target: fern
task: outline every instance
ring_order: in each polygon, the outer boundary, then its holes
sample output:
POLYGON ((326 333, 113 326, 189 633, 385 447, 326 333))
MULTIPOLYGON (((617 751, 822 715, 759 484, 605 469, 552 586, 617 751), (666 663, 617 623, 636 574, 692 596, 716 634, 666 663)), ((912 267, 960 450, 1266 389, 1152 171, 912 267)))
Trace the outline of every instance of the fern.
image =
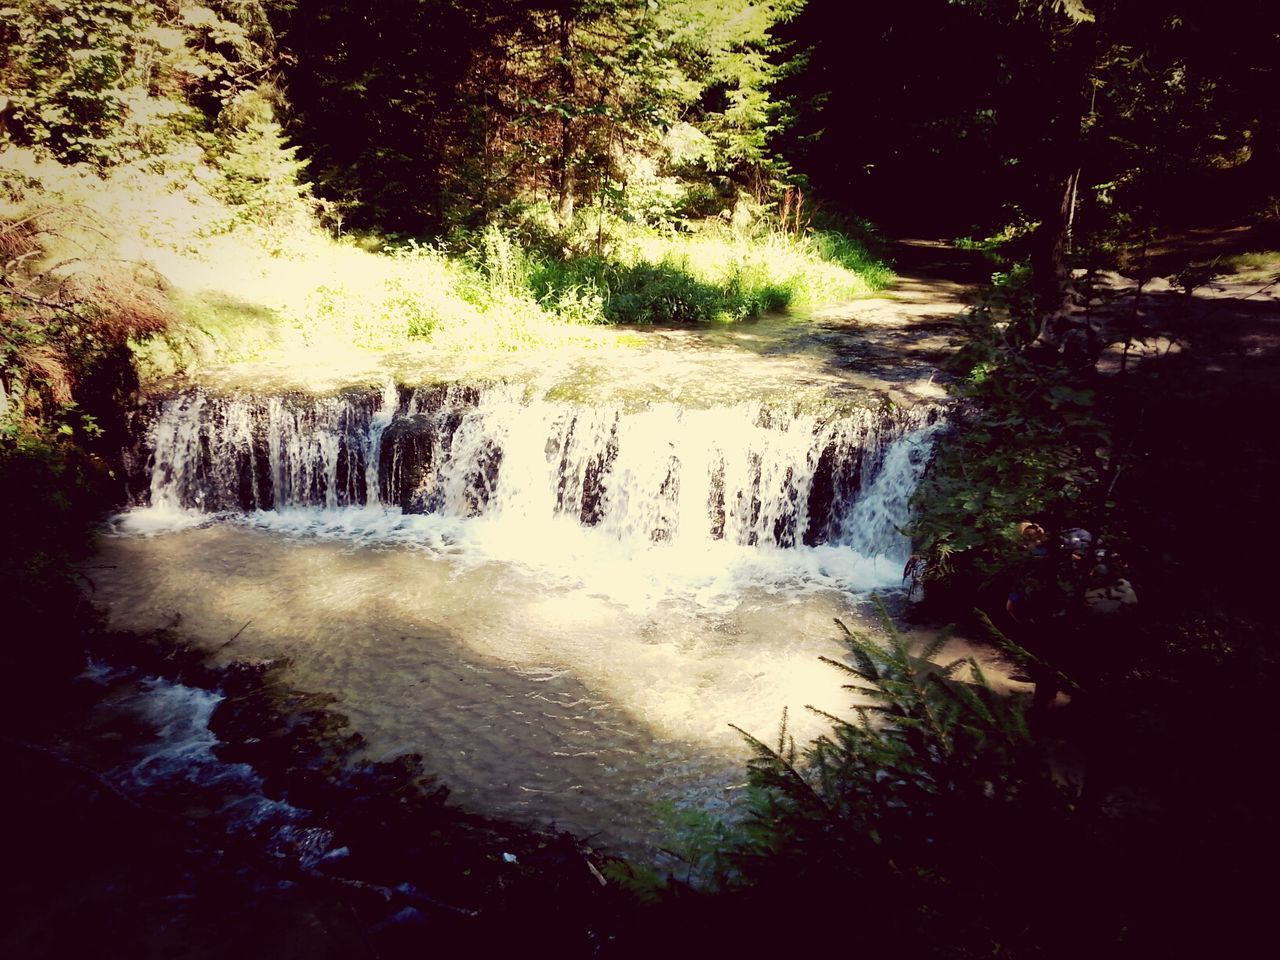
POLYGON ((740 730, 754 753, 749 765, 747 828, 731 859, 737 868, 737 889, 761 891, 766 903, 775 898, 829 912, 853 904, 873 922, 939 943, 955 943, 954 937, 975 937, 978 952, 994 951, 995 939, 985 939, 985 922, 937 906, 959 897, 982 904, 1000 869, 993 865, 991 841, 1010 826, 1066 823, 1079 797, 1055 781, 1028 733, 1023 704, 995 692, 972 657, 940 661, 948 635, 941 632, 915 653, 885 615, 887 638, 879 644, 836 621, 850 652, 849 662, 825 661, 855 681, 845 686, 859 697, 849 719, 809 707, 832 728, 797 752, 784 724, 775 749, 740 730))

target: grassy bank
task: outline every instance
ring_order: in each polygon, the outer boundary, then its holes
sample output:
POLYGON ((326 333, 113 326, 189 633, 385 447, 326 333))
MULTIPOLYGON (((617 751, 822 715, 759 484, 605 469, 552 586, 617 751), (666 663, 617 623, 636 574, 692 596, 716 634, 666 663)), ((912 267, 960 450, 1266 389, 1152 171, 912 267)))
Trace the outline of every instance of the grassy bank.
POLYGON ((763 221, 736 227, 714 218, 675 230, 630 223, 587 209, 565 230, 538 225, 535 209, 501 224, 433 243, 333 237, 316 226, 301 203, 274 222, 256 222, 218 196, 216 171, 192 157, 170 156, 116 169, 107 177, 12 150, 5 173, 9 202, 0 217, 16 235, 29 224, 30 251, 20 267, 40 278, 35 290, 65 292, 77 283, 96 299, 93 307, 143 298, 158 317, 125 331, 145 377, 189 373, 202 366, 252 359, 280 351, 351 346, 376 350, 423 344, 439 350, 507 351, 572 343, 586 324, 733 323, 774 311, 803 311, 821 304, 870 294, 886 284, 891 274, 862 241, 836 232, 786 233, 763 221))
POLYGON ((175 325, 138 352, 156 373, 174 373, 203 364, 254 358, 274 351, 351 346, 378 351, 422 344, 444 351, 508 351, 559 346, 580 340, 583 326, 622 323, 724 323, 750 319, 769 311, 807 309, 825 302, 866 295, 885 284, 889 273, 859 242, 833 233, 797 237, 762 229, 748 235, 711 222, 679 234, 614 223, 607 240, 578 245, 574 232, 528 240, 518 229, 495 226, 432 244, 406 242, 369 249, 354 240, 335 239, 316 230, 296 230, 275 253, 252 249, 258 239, 234 234, 216 238, 195 257, 158 256, 177 285, 175 325))

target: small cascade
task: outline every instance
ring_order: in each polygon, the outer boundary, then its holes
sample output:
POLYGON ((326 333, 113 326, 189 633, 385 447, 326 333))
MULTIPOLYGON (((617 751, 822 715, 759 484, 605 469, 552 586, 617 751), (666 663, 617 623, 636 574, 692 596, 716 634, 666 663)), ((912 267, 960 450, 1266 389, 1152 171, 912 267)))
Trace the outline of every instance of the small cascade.
POLYGON ((268 798, 260 775, 246 764, 221 760, 216 752, 219 740, 210 727, 211 717, 224 696, 208 690, 158 678, 131 679, 129 671, 115 671, 97 663, 85 677, 113 690, 108 701, 112 710, 135 716, 142 727, 152 730, 155 738, 139 747, 134 756, 109 773, 109 778, 129 796, 147 796, 148 803, 159 808, 185 812, 194 805, 208 823, 214 823, 231 833, 267 838, 279 857, 283 841, 301 829, 305 812, 279 799, 268 798))
MULTIPOLYGON (((335 507, 366 503, 370 486, 368 457, 386 427, 374 416, 376 399, 358 396, 326 398, 297 397, 216 397, 196 391, 179 395, 162 403, 146 444, 148 502, 153 507, 211 512, 264 510, 285 506, 335 507)), ((372 471, 376 497, 377 471, 372 471)))
POLYGON ((646 547, 667 542, 692 546, 718 541, 749 547, 849 546, 862 555, 906 559, 907 543, 901 531, 911 493, 924 469, 941 422, 937 408, 863 408, 818 414, 751 403, 703 409, 659 402, 640 410, 529 398, 521 387, 456 385, 411 389, 388 384, 384 389, 319 398, 303 396, 222 396, 193 391, 166 399, 155 410, 142 446, 147 488, 138 505, 203 513, 373 506, 457 518, 479 517, 526 532, 549 522, 575 521, 621 543, 646 547))

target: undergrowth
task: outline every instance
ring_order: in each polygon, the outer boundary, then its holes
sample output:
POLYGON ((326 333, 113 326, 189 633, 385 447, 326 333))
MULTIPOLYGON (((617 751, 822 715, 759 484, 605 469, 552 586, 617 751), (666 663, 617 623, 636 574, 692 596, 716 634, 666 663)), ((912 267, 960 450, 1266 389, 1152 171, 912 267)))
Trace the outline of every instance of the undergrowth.
MULTIPOLYGON (((776 233, 746 236, 714 224, 698 231, 666 234, 636 226, 616 230, 607 244, 579 251, 568 240, 559 250, 526 243, 516 228, 491 227, 434 244, 407 241, 375 252, 316 234, 302 238, 291 255, 237 261, 219 275, 237 278, 179 304, 185 313, 179 334, 196 343, 185 354, 212 362, 235 360, 279 346, 351 345, 372 350, 423 344, 446 350, 514 350, 575 342, 580 327, 600 324, 717 323, 747 320, 771 311, 808 309, 823 303, 865 295, 887 283, 888 271, 854 240, 829 233, 797 237, 776 233)), ((212 274, 197 267, 188 274, 212 274)), ((213 250, 208 263, 220 262, 213 250)))
POLYGON ((391 244, 332 237, 303 217, 234 222, 216 177, 191 155, 179 154, 117 168, 105 177, 16 150, 7 159, 11 201, 3 220, 16 225, 35 215, 43 226, 36 253, 22 263, 22 272, 38 264, 56 287, 91 276, 98 300, 149 297, 152 320, 130 332, 143 379, 192 373, 205 366, 242 361, 308 348, 386 350, 420 344, 447 351, 508 351, 583 342, 582 328, 601 324, 724 323, 750 319, 772 311, 803 311, 827 302, 867 295, 887 282, 890 272, 856 239, 832 232, 787 234, 762 223, 749 232, 715 221, 681 232, 610 221, 606 232, 592 226, 590 209, 568 231, 532 236, 516 221, 430 243, 407 240, 391 244))

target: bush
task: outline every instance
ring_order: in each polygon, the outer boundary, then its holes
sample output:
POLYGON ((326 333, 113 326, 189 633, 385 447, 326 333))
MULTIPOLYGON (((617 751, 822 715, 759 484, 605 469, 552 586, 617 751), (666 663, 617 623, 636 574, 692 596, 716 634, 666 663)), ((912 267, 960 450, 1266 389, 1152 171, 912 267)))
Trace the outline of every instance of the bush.
POLYGON ((972 607, 973 593, 994 587, 1007 590, 1027 556, 1016 525, 1029 520, 1050 531, 1084 527, 1118 547, 1124 542, 1124 523, 1107 491, 1132 449, 1118 449, 1108 408, 1113 385, 1094 369, 1040 356, 1027 348, 1038 326, 1026 270, 1016 265, 1009 272, 996 275, 996 283, 986 300, 965 317, 965 343, 950 365, 957 377, 950 391, 961 400, 948 441, 938 446, 937 456, 912 499, 917 514, 911 528, 922 563, 915 569, 918 578, 953 585, 972 607))
POLYGON ((272 119, 256 119, 232 136, 225 153, 217 161, 223 178, 214 186, 214 194, 228 204, 233 216, 226 226, 228 230, 238 222, 254 225, 268 232, 289 234, 306 224, 308 189, 301 181, 301 174, 306 164, 296 158, 298 148, 287 146, 282 128, 272 119))
POLYGON ((994 693, 973 660, 937 661, 945 634, 916 654, 885 620, 889 638, 882 644, 844 630, 852 663, 828 661, 845 674, 856 697, 853 721, 828 715, 833 731, 799 750, 783 726, 774 745, 745 734, 755 754, 749 765, 745 818, 731 830, 712 831, 696 823, 693 837, 720 843, 716 857, 697 847, 701 867, 719 872, 698 884, 707 894, 674 879, 657 888, 641 873, 614 870, 620 880, 638 885, 665 908, 645 932, 657 944, 688 923, 710 944, 749 955, 827 947, 838 924, 863 952, 915 957, 1063 957, 1106 954, 1128 942, 1149 945, 1160 940, 1159 915, 1138 907, 1141 885, 1160 876, 1129 823, 1109 819, 1074 785, 1054 776, 1047 753, 1028 732, 1023 702, 994 693))
POLYGON ((615 225, 595 242, 599 251, 544 258, 530 274, 531 287, 543 301, 567 289, 590 290, 602 299, 604 319, 617 323, 708 323, 747 320, 772 311, 813 308, 825 303, 866 295, 887 283, 892 274, 857 241, 831 232, 797 237, 776 232, 752 238, 715 225, 685 234, 615 225))

